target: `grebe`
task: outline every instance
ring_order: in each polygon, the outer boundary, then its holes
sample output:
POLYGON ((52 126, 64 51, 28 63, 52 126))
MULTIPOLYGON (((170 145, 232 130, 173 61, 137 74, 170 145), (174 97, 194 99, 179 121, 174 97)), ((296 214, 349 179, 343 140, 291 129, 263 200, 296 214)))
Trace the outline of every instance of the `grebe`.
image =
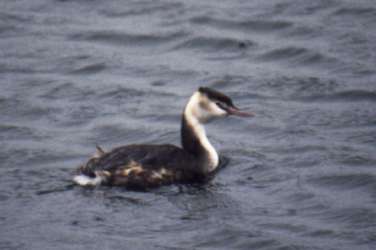
POLYGON ((182 148, 168 144, 161 145, 135 144, 117 147, 107 153, 97 145, 97 153, 83 165, 79 167, 76 174, 72 180, 77 184, 83 186, 95 186, 100 184, 124 186, 133 189, 146 189, 174 183, 185 183, 198 182, 204 180, 214 172, 219 164, 219 157, 217 152, 207 138, 203 124, 208 122, 217 117, 224 117, 230 115, 234 115, 242 117, 248 117, 253 116, 253 113, 240 111, 233 103, 229 97, 215 90, 205 87, 200 87, 190 98, 186 106, 182 115, 181 130, 181 138, 182 148))

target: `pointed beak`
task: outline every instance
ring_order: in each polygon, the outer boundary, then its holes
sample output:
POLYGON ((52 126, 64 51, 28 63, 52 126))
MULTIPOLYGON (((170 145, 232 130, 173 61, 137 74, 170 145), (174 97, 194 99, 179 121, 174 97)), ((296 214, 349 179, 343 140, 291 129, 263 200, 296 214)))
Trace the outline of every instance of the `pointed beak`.
POLYGON ((251 117, 255 116, 255 113, 251 112, 249 112, 243 111, 234 106, 232 107, 228 107, 226 110, 229 115, 233 115, 241 117, 251 117))

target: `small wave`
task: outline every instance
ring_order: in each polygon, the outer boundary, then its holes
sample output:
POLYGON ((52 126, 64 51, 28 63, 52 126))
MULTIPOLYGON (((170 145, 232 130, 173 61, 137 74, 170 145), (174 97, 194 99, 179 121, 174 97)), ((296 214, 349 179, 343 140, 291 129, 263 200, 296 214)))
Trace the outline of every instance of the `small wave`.
POLYGON ((340 8, 333 13, 334 15, 341 16, 355 16, 364 17, 364 15, 376 15, 376 9, 374 8, 370 8, 354 7, 348 8, 350 7, 343 7, 345 8, 340 8))
POLYGON ((117 86, 105 90, 104 92, 97 95, 96 98, 102 102, 106 104, 111 104, 109 105, 118 104, 124 104, 124 102, 130 102, 130 100, 139 99, 143 101, 148 97, 151 99, 149 100, 163 97, 164 98, 170 97, 173 95, 172 94, 161 91, 157 91, 149 89, 150 90, 143 90, 134 88, 130 88, 122 86, 117 86))
POLYGON ((9 35, 9 33, 13 32, 14 34, 14 32, 19 30, 19 28, 14 25, 0 24, 0 36, 5 37, 7 36, 5 35, 9 35))
POLYGON ((361 174, 360 173, 356 174, 347 174, 339 175, 335 174, 331 175, 317 177, 310 180, 310 182, 317 184, 315 185, 323 186, 327 186, 336 187, 342 189, 364 188, 366 187, 375 188, 376 178, 374 175, 363 173, 365 174, 361 174))
POLYGON ((372 102, 376 102, 376 92, 374 91, 358 90, 350 90, 348 91, 343 91, 335 93, 323 95, 313 95, 300 98, 306 101, 341 101, 354 102, 365 101, 372 102))
POLYGON ((13 125, 9 124, 10 125, 4 124, 0 124, 0 139, 4 140, 21 139, 40 139, 38 135, 36 134, 34 130, 28 127, 22 126, 13 125))
POLYGON ((77 87, 73 83, 69 82, 64 83, 60 84, 59 85, 50 89, 45 91, 40 97, 48 99, 61 99, 78 100, 87 99, 89 95, 93 95, 93 93, 91 90, 77 87))
MULTIPOLYGON (((107 124, 99 125, 93 128, 89 141, 94 145, 97 144, 101 145, 105 145, 110 143, 112 145, 119 145, 130 144, 142 141, 144 142, 150 140, 150 134, 143 129, 139 127, 135 128, 127 127, 123 124, 117 124, 111 123, 113 124, 107 124)), ((130 126, 135 124, 130 124, 130 120, 128 120, 130 126)))
POLYGON ((145 201, 142 199, 129 196, 126 196, 122 194, 117 194, 119 195, 114 194, 107 197, 111 202, 116 203, 122 203, 122 205, 127 204, 137 205, 141 206, 148 205, 150 204, 146 201, 145 201))
POLYGON ((26 12, 8 13, 4 11, 1 11, 0 14, 0 19, 2 23, 28 23, 28 24, 32 21, 33 17, 33 15, 26 12))
POLYGON ((319 230, 314 230, 305 234, 306 235, 310 237, 318 238, 323 239, 325 237, 329 238, 328 237, 332 238, 335 237, 335 231, 327 229, 317 229, 319 230))
POLYGON ((82 66, 79 67, 71 71, 71 73, 76 74, 91 74, 100 72, 106 69, 107 67, 105 63, 99 62, 101 63, 93 63, 82 66))
POLYGON ((54 194, 62 192, 64 192, 72 190, 75 186, 74 184, 68 184, 64 186, 55 187, 47 189, 40 190, 36 191, 36 195, 41 195, 54 194))
MULTIPOLYGON (((364 32, 371 31, 374 26, 376 19, 376 8, 369 7, 365 7, 354 5, 340 8, 329 14, 330 21, 334 24, 344 25, 344 23, 349 24, 346 26, 355 27, 362 27, 365 29, 364 32), (357 26, 360 24, 362 26, 357 26)), ((360 33, 357 32, 358 37, 360 33)), ((357 29, 359 28, 354 28, 357 29)), ((351 32, 346 32, 349 33, 351 32)))
POLYGON ((248 82, 252 80, 250 78, 246 76, 236 75, 225 74, 219 78, 217 76, 206 79, 205 82, 211 83, 210 84, 210 86, 214 88, 222 89, 226 89, 229 88, 229 92, 235 85, 239 87, 246 82, 248 82))
POLYGON ((155 46, 158 44, 162 44, 185 36, 186 34, 183 32, 178 32, 147 34, 134 34, 118 31, 99 30, 99 31, 80 32, 75 34, 71 34, 68 38, 75 41, 101 42, 108 44, 115 45, 126 45, 143 46, 147 45, 151 46, 155 46))
POLYGON ((4 62, 0 62, 0 73, 4 73, 25 74, 29 74, 43 72, 42 70, 39 70, 35 68, 32 68, 28 65, 21 65, 13 63, 4 62))
POLYGON ((285 47, 287 48, 283 48, 275 49, 271 51, 267 52, 260 56, 261 59, 268 60, 275 60, 284 59, 288 57, 292 57, 299 56, 303 54, 307 54, 308 52, 308 50, 304 48, 290 47, 285 47))
POLYGON ((124 10, 123 8, 119 8, 117 5, 113 7, 108 7, 100 11, 101 14, 108 18, 121 18, 133 16, 144 15, 150 15, 154 13, 165 12, 182 9, 185 5, 183 3, 171 2, 164 2, 162 3, 154 1, 149 2, 139 1, 134 1, 136 2, 127 3, 127 8, 124 10))
POLYGON ((131 88, 120 87, 116 87, 118 88, 108 90, 103 93, 99 95, 99 98, 109 99, 111 100, 127 98, 133 97, 137 97, 145 95, 145 92, 131 88))
MULTIPOLYGON (((357 166, 355 167, 362 166, 375 166, 376 164, 376 159, 366 155, 358 155, 354 154, 356 155, 347 155, 340 159, 340 162, 343 164, 351 166, 357 166)), ((373 144, 376 140, 374 139, 372 140, 372 136, 366 134, 367 138, 371 139, 373 144)))
POLYGON ((2 117, 6 117, 9 119, 31 119, 35 120, 46 116, 47 115, 57 112, 57 108, 47 106, 42 104, 32 102, 16 97, 11 97, 13 98, 5 99, 4 101, 0 99, 0 112, 2 115, 2 117))
MULTIPOLYGON (((97 117, 100 113, 99 109, 101 108, 97 106, 92 105, 94 106, 85 105, 83 106, 79 105, 75 105, 75 106, 68 110, 66 110, 62 111, 64 119, 59 117, 62 121, 60 122, 59 123, 65 126, 76 126, 86 124, 97 117)), ((55 116, 54 119, 58 119, 55 116)))
POLYGON ((351 208, 342 208, 333 210, 329 213, 325 215, 324 214, 325 219, 329 221, 329 222, 332 221, 346 225, 347 225, 351 228, 362 226, 360 227, 365 228, 373 228, 376 222, 375 217, 376 219, 376 214, 374 210, 374 209, 359 207, 355 207, 351 208))
POLYGON ((316 26, 309 26, 305 24, 305 25, 300 26, 296 26, 292 29, 284 34, 285 37, 290 37, 288 38, 295 37, 309 39, 317 38, 323 35, 323 32, 321 28, 316 26))
POLYGON ((296 47, 283 47, 285 48, 280 48, 272 50, 260 55, 258 58, 263 61, 287 60, 293 63, 306 64, 304 65, 320 64, 332 61, 330 58, 318 52, 310 50, 306 48, 296 47))
POLYGON ((65 56, 61 58, 59 58, 59 70, 65 73, 72 74, 95 74, 103 71, 107 69, 108 67, 108 62, 105 62, 103 58, 92 56, 85 54, 74 54, 76 55, 69 56, 65 56))
POLYGON ((255 43, 251 41, 247 40, 243 41, 232 38, 209 37, 203 36, 197 36, 199 37, 192 38, 182 42, 182 43, 178 44, 174 49, 199 49, 207 51, 217 52, 219 50, 237 50, 246 49, 246 48, 255 46, 255 43))
MULTIPOLYGON (((34 173, 37 177, 40 172, 31 166, 39 166, 46 163, 55 163, 61 160, 72 159, 72 153, 68 152, 68 150, 58 150, 55 143, 49 144, 45 140, 44 143, 45 147, 35 147, 40 143, 35 143, 36 139, 35 141, 24 141, 23 145, 16 148, 10 147, 0 152, 0 158, 1 162, 5 162, 13 167, 20 166, 21 170, 23 166, 28 166, 30 170, 29 173, 34 173)), ((18 173, 25 176, 29 176, 25 172, 16 170, 18 173)))
POLYGON ((220 19, 204 16, 195 17, 190 19, 190 22, 194 24, 211 26, 216 28, 223 29, 221 28, 236 30, 240 30, 245 31, 243 30, 258 32, 269 32, 276 31, 288 28, 294 25, 290 22, 284 21, 277 21, 255 20, 248 20, 242 21, 234 20, 220 19))

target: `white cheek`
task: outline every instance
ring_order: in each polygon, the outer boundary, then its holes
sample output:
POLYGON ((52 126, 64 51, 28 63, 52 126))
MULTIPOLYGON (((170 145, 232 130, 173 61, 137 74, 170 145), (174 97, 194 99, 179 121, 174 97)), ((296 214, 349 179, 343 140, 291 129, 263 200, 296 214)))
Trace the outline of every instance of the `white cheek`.
POLYGON ((190 99, 190 100, 187 105, 185 111, 184 111, 187 116, 192 116, 196 118, 200 123, 205 123, 216 117, 222 117, 227 115, 227 112, 218 107, 214 102, 209 101, 207 97, 204 96, 198 92, 196 92, 190 99))
POLYGON ((228 113, 227 112, 217 106, 217 105, 213 103, 212 102, 209 106, 210 111, 209 111, 213 116, 218 117, 224 116, 228 113))
POLYGON ((211 119, 211 112, 210 114, 208 110, 201 108, 203 107, 198 106, 195 113, 196 116, 200 122, 204 123, 211 119))
POLYGON ((197 112, 197 117, 199 118, 200 122, 204 123, 208 122, 213 119, 217 117, 222 117, 228 114, 223 110, 219 108, 216 104, 212 103, 207 106, 205 107, 207 108, 198 107, 197 112))

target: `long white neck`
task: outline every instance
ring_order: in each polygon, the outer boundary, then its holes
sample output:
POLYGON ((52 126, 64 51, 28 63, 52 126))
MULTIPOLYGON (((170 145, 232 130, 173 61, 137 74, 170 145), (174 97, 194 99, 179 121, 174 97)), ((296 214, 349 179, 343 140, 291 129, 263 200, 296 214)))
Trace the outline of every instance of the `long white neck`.
POLYGON ((194 94, 191 98, 186 107, 183 114, 182 129, 182 145, 184 149, 193 154, 200 160, 202 169, 204 173, 209 173, 213 171, 218 166, 219 162, 219 157, 217 152, 208 139, 206 133, 203 123, 198 117, 202 117, 202 111, 199 105, 199 94, 194 94))

